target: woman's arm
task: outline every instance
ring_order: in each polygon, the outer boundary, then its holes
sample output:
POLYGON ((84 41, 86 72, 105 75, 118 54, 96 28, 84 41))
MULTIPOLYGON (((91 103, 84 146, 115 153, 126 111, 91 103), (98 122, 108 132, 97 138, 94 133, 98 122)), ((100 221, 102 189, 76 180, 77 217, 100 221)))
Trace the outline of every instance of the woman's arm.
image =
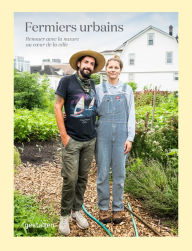
POLYGON ((130 95, 126 95, 128 96, 127 100, 128 108, 128 137, 124 145, 124 154, 126 154, 130 151, 132 146, 132 142, 134 141, 135 133, 135 112, 134 95, 132 89, 130 95))
POLYGON ((129 97, 128 110, 128 136, 127 140, 132 142, 134 141, 135 133, 135 110, 134 97, 133 92, 131 89, 131 93, 129 97))

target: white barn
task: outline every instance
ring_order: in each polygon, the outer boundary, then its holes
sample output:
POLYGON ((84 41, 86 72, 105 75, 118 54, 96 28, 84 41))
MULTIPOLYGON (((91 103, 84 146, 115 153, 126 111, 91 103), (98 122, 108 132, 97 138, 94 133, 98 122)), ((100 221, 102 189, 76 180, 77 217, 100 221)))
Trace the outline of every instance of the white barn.
MULTIPOLYGON (((124 66, 122 72, 120 76, 120 80, 127 82, 135 82, 137 85, 137 90, 139 91, 146 87, 154 89, 156 85, 159 90, 176 91, 178 90, 178 37, 174 37, 172 31, 173 27, 169 25, 169 34, 159 29, 152 26, 149 26, 131 38, 126 41, 120 46, 114 50, 101 52, 105 57, 106 60, 114 55, 119 55, 122 61, 124 66)), ((106 80, 106 75, 104 71, 101 71, 101 81, 106 80)))

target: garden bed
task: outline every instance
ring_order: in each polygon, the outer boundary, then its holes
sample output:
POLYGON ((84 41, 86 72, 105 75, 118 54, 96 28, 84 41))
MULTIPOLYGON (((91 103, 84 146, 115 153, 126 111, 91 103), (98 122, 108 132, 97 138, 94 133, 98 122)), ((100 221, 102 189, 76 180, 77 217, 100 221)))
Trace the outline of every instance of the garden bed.
MULTIPOLYGON (((19 190, 22 194, 29 195, 35 195, 38 201, 42 206, 42 213, 49 213, 51 208, 53 214, 55 214, 59 219, 60 211, 60 206, 62 182, 61 171, 61 149, 60 141, 48 141, 46 142, 33 142, 20 144, 16 145, 21 153, 21 158, 23 163, 16 168, 14 183, 15 183, 15 190, 19 190), (19 147, 22 147, 24 145, 23 153, 19 147), (43 150, 38 150, 39 146, 43 150)), ((124 205, 128 201, 132 207, 133 211, 137 214, 151 226, 163 236, 173 236, 177 234, 177 226, 176 222, 172 222, 173 228, 163 223, 165 219, 154 216, 152 217, 141 204, 139 200, 133 199, 127 192, 124 197, 124 205)), ((84 205, 88 212, 98 219, 97 195, 96 188, 96 176, 97 168, 95 162, 93 161, 91 170, 89 176, 88 183, 85 195, 85 200, 84 205)), ((97 237, 102 236, 107 236, 106 232, 97 224, 88 217, 84 216, 88 219, 90 226, 88 230, 80 230, 73 221, 70 223, 71 229, 70 237, 78 237, 93 236, 97 237)), ((114 225, 110 223, 106 225, 115 237, 131 237, 135 236, 130 214, 126 211, 126 220, 119 225, 114 225)), ((155 234, 139 221, 135 219, 138 228, 139 236, 156 236, 155 234)), ((56 230, 58 227, 59 221, 55 224, 56 230)), ((57 231, 56 236, 60 236, 57 231)))
POLYGON ((15 144, 20 153, 21 161, 24 163, 29 162, 37 164, 40 164, 46 161, 49 162, 53 162, 58 151, 60 151, 61 147, 61 141, 59 140, 53 140, 51 141, 33 141, 29 142, 17 143, 15 144))

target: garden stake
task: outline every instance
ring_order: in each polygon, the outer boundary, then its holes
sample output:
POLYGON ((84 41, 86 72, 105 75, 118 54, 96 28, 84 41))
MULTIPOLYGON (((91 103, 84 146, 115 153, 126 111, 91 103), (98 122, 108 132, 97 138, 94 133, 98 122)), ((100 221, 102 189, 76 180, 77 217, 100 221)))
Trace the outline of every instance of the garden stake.
POLYGON ((154 116, 155 111, 156 99, 157 87, 156 85, 155 89, 153 101, 153 108, 152 117, 151 130, 153 128, 154 116))
POLYGON ((137 218, 144 224, 152 231, 157 235, 160 236, 162 235, 155 230, 147 223, 142 219, 135 213, 131 210, 125 206, 124 206, 127 211, 128 211, 137 218))

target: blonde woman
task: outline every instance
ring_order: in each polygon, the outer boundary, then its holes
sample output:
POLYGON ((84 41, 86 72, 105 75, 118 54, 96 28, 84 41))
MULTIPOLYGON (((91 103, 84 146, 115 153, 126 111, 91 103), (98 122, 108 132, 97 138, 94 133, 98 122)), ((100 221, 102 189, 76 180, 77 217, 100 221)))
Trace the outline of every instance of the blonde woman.
POLYGON ((119 76, 124 65, 118 56, 109 59, 106 64, 107 82, 97 85, 96 88, 98 108, 98 124, 97 131, 96 154, 96 160, 98 168, 97 179, 97 192, 98 196, 99 218, 104 223, 108 223, 112 221, 115 225, 119 223, 123 220, 123 213, 124 209, 123 202, 124 182, 125 176, 125 162, 127 155, 131 149, 135 134, 135 118, 134 95, 131 87, 123 82, 119 81, 119 76), (109 211, 110 190, 109 181, 109 170, 111 166, 112 172, 112 178, 113 184, 112 193, 113 197, 112 202, 112 216, 109 211))

